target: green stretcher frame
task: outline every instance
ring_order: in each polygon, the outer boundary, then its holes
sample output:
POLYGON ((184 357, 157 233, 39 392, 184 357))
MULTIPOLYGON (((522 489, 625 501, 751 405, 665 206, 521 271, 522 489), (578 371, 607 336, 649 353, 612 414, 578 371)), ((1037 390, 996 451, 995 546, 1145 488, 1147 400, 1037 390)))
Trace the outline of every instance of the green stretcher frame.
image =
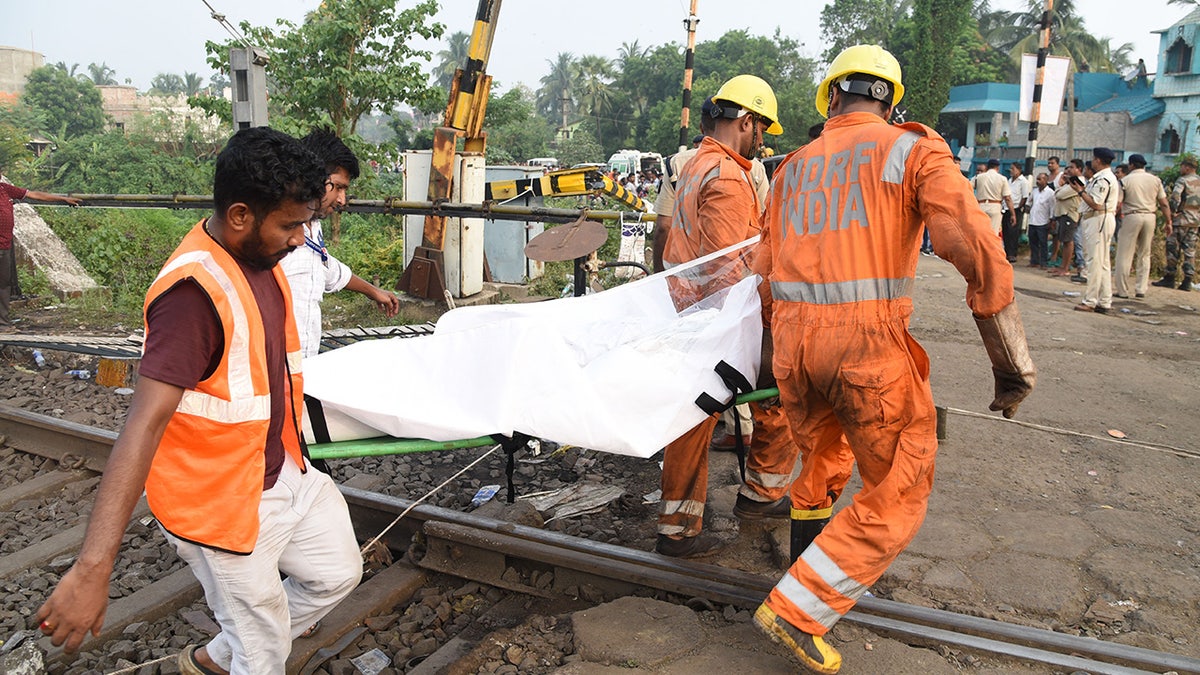
MULTIPOLYGON (((314 459, 338 459, 358 457, 412 454, 416 453, 488 446, 496 444, 496 440, 489 436, 481 436, 474 438, 440 442, 423 439, 405 439, 390 437, 382 437, 308 445, 309 456, 314 459)), ((778 396, 780 391, 776 388, 758 390, 737 396, 735 401, 739 404, 764 400, 778 396)))

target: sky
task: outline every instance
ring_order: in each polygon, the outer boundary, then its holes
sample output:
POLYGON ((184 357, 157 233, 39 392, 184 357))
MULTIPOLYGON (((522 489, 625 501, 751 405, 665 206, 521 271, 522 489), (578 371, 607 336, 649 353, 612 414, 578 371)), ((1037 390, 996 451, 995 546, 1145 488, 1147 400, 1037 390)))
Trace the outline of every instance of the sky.
MULTIPOLYGON (((5 12, 0 25, 0 45, 39 51, 47 62, 80 63, 79 71, 86 73, 87 64, 104 62, 116 71, 117 80, 145 90, 156 73, 198 72, 207 79, 212 73, 205 60, 204 41, 228 39, 227 33, 211 16, 204 0, 40 0, 21 4, 19 10, 5 12)), ((642 47, 673 41, 683 45, 686 38, 683 23, 690 6, 689 0, 610 0, 594 3, 597 10, 589 13, 584 8, 593 3, 509 0, 502 4, 488 70, 503 90, 521 81, 536 89, 539 78, 548 71, 547 62, 561 52, 616 57, 621 44, 637 40, 642 47)), ((698 0, 698 41, 717 38, 728 30, 747 29, 751 34, 771 36, 777 30, 801 43, 804 54, 818 58, 823 50, 818 19, 823 2, 816 0, 743 0, 739 2, 698 0)), ((1152 72, 1155 68, 1159 36, 1149 31, 1168 27, 1190 11, 1184 6, 1167 4, 1167 0, 1083 0, 1077 4, 1089 10, 1086 24, 1099 36, 1135 44, 1132 60, 1144 57, 1152 72)), ((320 0, 207 0, 235 25, 245 19, 256 25, 272 25, 278 17, 300 23, 305 13, 318 6, 320 0)), ((441 0, 437 20, 446 25, 446 32, 471 31, 478 0, 441 0)), ((992 0, 992 9, 1021 9, 1025 0, 992 0)), ((401 6, 410 6, 415 0, 398 0, 401 6)), ((436 55, 442 44, 427 46, 436 55)))

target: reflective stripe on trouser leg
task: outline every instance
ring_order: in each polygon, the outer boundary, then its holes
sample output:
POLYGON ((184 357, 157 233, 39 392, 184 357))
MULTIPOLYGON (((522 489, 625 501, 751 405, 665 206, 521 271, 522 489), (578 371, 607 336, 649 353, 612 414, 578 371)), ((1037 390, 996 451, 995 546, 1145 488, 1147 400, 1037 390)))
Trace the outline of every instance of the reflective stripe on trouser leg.
POLYGON ((839 512, 777 585, 766 601, 772 610, 802 631, 819 635, 826 633, 853 605, 864 589, 876 581, 915 535, 925 515, 936 453, 936 415, 927 379, 928 357, 907 333, 902 319, 882 324, 789 327, 776 333, 776 374, 798 442, 813 444, 801 449, 805 461, 840 450, 834 430, 841 427, 852 450, 864 485, 851 504, 839 512), (813 355, 799 364, 781 364, 781 346, 797 356, 813 355), (805 430, 820 430, 820 436, 806 436, 805 430))
POLYGON ((658 533, 675 536, 695 536, 700 533, 708 483, 708 450, 712 433, 718 420, 718 415, 713 415, 666 446, 664 454, 662 476, 662 494, 658 523, 658 533))
POLYGON ((792 436, 786 412, 781 405, 766 407, 755 401, 751 406, 756 428, 747 459, 746 483, 738 490, 743 495, 758 502, 774 502, 787 494, 799 449, 792 436))

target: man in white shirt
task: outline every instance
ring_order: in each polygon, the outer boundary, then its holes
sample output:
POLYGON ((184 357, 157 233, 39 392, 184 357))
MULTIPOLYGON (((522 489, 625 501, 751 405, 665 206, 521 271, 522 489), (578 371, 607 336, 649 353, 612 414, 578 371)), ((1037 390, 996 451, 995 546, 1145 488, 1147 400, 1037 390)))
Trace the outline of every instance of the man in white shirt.
POLYGON ((1049 175, 1045 173, 1038 173, 1036 179, 1036 186, 1033 191, 1029 215, 1029 222, 1030 266, 1045 269, 1048 261, 1048 252, 1047 239, 1050 223, 1053 218, 1054 207, 1056 202, 1055 191, 1049 184, 1049 175))
POLYGON ((302 354, 307 358, 319 352, 322 329, 320 302, 323 295, 347 288, 370 298, 388 318, 398 313, 399 301, 395 294, 379 288, 356 275, 345 265, 328 253, 323 237, 320 220, 345 205, 350 181, 359 175, 359 163, 352 151, 329 129, 316 129, 302 139, 302 144, 317 156, 329 173, 326 185, 326 193, 312 221, 305 226, 305 245, 296 249, 280 262, 291 289, 293 307, 300 339, 302 354))
POLYGON ((1002 237, 1007 259, 1010 263, 1016 261, 1020 237, 1023 227, 1023 220, 1029 206, 1029 198, 1032 188, 1028 177, 1024 176, 1020 163, 1014 162, 1010 167, 1010 177, 1009 182, 1012 208, 1004 207, 1002 217, 1002 237))

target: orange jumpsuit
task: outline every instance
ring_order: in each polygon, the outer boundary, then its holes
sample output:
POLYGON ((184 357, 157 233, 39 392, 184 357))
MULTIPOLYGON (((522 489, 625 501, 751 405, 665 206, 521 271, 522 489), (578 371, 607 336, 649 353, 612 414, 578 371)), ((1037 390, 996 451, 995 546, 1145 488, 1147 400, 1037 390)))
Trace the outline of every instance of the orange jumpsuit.
MULTIPOLYGON (((676 208, 663 257, 665 265, 670 267, 690 261, 753 237, 759 233, 761 207, 748 173, 752 163, 727 146, 711 138, 705 138, 698 152, 685 166, 678 179, 676 208)), ((708 478, 708 447, 719 416, 713 415, 668 445, 663 458, 662 495, 658 528, 660 534, 676 536, 696 536, 701 532, 708 478)), ((756 423, 746 467, 747 496, 760 501, 774 501, 786 493, 798 449, 793 441, 781 408, 768 409, 754 402, 751 406, 756 423)))
POLYGON ((978 317, 991 317, 1013 301, 1012 268, 943 139, 922 124, 889 125, 876 115, 859 111, 830 118, 818 140, 792 153, 775 173, 754 266, 771 288, 764 306, 774 341, 773 368, 802 458, 802 472, 792 488, 793 509, 816 510, 831 504, 827 489, 850 473, 842 436, 848 441, 864 485, 851 504, 836 515, 773 589, 765 603, 788 622, 809 634, 824 635, 878 578, 915 535, 924 518, 933 479, 936 450, 936 416, 929 381, 929 357, 908 332, 912 289, 923 225, 928 226, 935 253, 955 266, 967 281, 966 302, 978 317))

